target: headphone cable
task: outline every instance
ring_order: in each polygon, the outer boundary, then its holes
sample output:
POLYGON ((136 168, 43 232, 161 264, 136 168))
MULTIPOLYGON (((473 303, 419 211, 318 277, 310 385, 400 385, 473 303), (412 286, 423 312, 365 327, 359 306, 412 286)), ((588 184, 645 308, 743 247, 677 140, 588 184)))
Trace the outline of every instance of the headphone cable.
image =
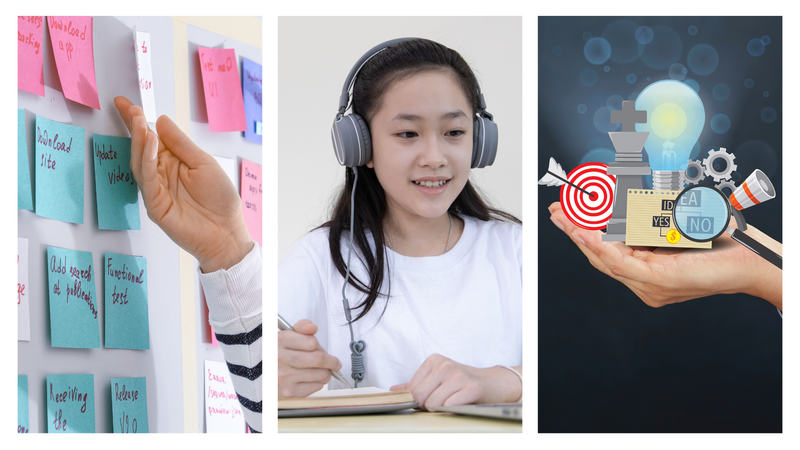
POLYGON ((353 246, 354 232, 354 202, 358 176, 358 172, 356 167, 352 167, 354 175, 353 189, 351 194, 350 217, 350 236, 347 260, 347 264, 345 280, 342 289, 342 299, 345 313, 349 328, 351 339, 350 345, 351 355, 351 375, 354 381, 354 387, 358 388, 358 383, 364 380, 365 369, 363 361, 363 353, 366 348, 366 344, 364 340, 355 341, 354 336, 349 302, 346 296, 345 291, 350 275, 350 263, 353 246))

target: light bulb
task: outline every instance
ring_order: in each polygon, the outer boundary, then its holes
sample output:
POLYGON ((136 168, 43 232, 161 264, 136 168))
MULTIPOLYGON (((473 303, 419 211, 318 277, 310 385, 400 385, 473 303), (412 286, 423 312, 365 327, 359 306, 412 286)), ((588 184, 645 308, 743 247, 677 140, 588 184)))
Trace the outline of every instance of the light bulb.
POLYGON ((635 106, 637 110, 647 110, 648 123, 636 123, 636 131, 650 131, 644 146, 649 158, 649 163, 653 173, 653 187, 657 190, 679 190, 680 173, 687 167, 691 152, 704 127, 705 119, 704 107, 700 98, 692 88, 682 82, 674 80, 664 80, 650 84, 638 95, 635 106))

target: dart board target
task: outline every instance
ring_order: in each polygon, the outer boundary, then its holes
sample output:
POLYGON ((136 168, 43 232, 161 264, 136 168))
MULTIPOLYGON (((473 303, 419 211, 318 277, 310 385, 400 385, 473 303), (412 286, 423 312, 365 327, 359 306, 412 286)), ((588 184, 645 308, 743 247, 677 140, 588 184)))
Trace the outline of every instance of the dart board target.
POLYGON ((594 196, 585 193, 571 185, 565 184, 561 186, 560 197, 562 209, 571 222, 581 228, 592 230, 601 230, 607 227, 607 221, 611 218, 616 178, 606 173, 608 165, 600 163, 590 162, 574 168, 568 175, 568 181, 580 187, 594 196))

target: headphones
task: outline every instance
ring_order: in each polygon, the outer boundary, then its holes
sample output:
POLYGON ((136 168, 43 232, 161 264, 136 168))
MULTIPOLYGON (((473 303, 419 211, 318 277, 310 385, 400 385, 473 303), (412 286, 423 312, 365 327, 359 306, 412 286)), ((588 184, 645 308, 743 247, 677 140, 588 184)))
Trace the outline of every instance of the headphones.
MULTIPOLYGON (((359 114, 345 114, 349 104, 351 90, 355 82, 356 76, 367 61, 390 46, 404 41, 413 40, 418 38, 398 38, 380 44, 372 48, 359 59, 350 71, 344 84, 340 98, 338 111, 331 129, 332 140, 335 153, 339 164, 348 167, 356 167, 365 165, 370 161, 372 154, 371 138, 368 125, 359 114)), ((482 168, 493 163, 496 155, 498 140, 498 130, 491 114, 486 111, 486 105, 479 84, 477 90, 480 103, 478 114, 474 121, 471 168, 482 168)))

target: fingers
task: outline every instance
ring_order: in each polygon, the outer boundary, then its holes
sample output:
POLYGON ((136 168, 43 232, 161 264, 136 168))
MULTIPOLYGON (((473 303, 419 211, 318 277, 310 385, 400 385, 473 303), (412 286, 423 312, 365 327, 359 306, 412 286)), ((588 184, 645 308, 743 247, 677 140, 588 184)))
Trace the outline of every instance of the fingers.
POLYGON ((595 233, 588 233, 587 230, 576 230, 574 233, 576 240, 583 240, 586 248, 600 259, 605 266, 609 269, 614 276, 639 281, 645 281, 653 275, 649 265, 644 261, 632 256, 633 250, 623 244, 613 245, 618 243, 602 242, 601 236, 599 236, 595 233))
MULTIPOLYGON (((338 359, 321 350, 307 351, 300 351, 288 348, 279 348, 279 363, 281 363, 297 369, 323 369, 328 371, 341 369, 341 365, 338 359)), ((298 381, 311 381, 307 379, 298 381)))
POLYGON ((200 165, 215 160, 195 144, 169 117, 163 115, 158 118, 156 124, 156 128, 158 135, 168 149, 191 169, 197 168, 200 165))
POLYGON ((132 104, 127 98, 122 96, 117 96, 114 100, 115 105, 126 127, 130 130, 131 128, 131 116, 129 112, 129 109, 132 104))
POLYGON ((294 330, 299 333, 305 335, 313 336, 318 331, 318 327, 309 320, 308 319, 304 319, 297 322, 294 326, 294 330))
POLYGON ((408 388, 409 383, 405 383, 396 385, 390 387, 390 391, 397 391, 409 389, 408 388))

